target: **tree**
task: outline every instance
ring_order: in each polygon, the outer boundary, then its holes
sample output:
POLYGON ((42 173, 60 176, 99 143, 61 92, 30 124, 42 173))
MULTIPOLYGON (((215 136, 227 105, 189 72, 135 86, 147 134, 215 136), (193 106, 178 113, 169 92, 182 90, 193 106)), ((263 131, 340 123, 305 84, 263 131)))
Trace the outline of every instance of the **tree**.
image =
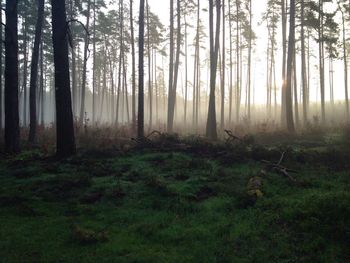
POLYGON ((138 138, 140 139, 144 138, 144 29, 145 25, 144 24, 145 2, 144 0, 140 0, 139 22, 139 66, 139 77, 138 104, 138 138))
POLYGON ((344 82, 345 94, 346 114, 347 120, 348 122, 350 119, 349 106, 348 84, 348 60, 347 62, 348 57, 346 45, 346 34, 345 17, 345 13, 344 9, 348 8, 345 3, 344 3, 343 7, 341 4, 339 0, 338 0, 337 5, 338 3, 338 9, 341 13, 342 25, 342 49, 343 53, 344 73, 344 82))
POLYGON ((90 18, 91 0, 88 0, 87 5, 86 23, 85 28, 86 32, 84 40, 84 46, 83 67, 82 79, 81 96, 81 104, 79 120, 80 125, 83 125, 84 121, 85 113, 85 96, 86 92, 87 72, 88 51, 89 45, 89 34, 90 18))
POLYGON ((31 68, 30 91, 30 122, 29 143, 36 143, 37 113, 37 102, 36 98, 37 94, 37 83, 38 71, 39 51, 41 39, 44 11, 44 0, 38 0, 38 15, 35 32, 35 37, 33 50, 32 55, 31 68))
POLYGON ((67 157, 74 154, 76 150, 75 146, 75 142, 73 120, 70 85, 70 78, 68 54, 68 47, 67 24, 66 17, 65 2, 60 0, 51 0, 52 8, 52 34, 54 55, 55 77, 55 91, 56 113, 56 131, 57 147, 56 152, 58 157, 67 157))
POLYGON ((290 15, 289 34, 288 47, 287 70, 286 95, 286 116, 287 128, 290 133, 294 133, 295 131, 293 116, 293 111, 292 88, 292 78, 293 66, 295 55, 294 57, 295 47, 295 0, 290 0, 290 15))
POLYGON ((6 16, 5 39, 5 151, 9 154, 14 154, 20 152, 20 132, 19 125, 18 90, 18 30, 17 25, 18 25, 17 2, 12 0, 6 0, 6 16))
POLYGON ((210 92, 208 114, 206 132, 207 137, 213 140, 217 140, 217 130, 216 117, 215 94, 216 77, 217 69, 218 55, 219 45, 220 31, 221 9, 221 0, 216 0, 216 22, 215 43, 214 40, 214 5, 213 0, 209 0, 209 17, 210 49, 210 92))
POLYGON ((134 28, 133 9, 133 0, 130 0, 130 21, 131 41, 131 46, 132 66, 132 127, 133 131, 136 131, 136 71, 135 52, 134 28))
POLYGON ((302 80, 303 100, 303 116, 304 126, 307 122, 308 116, 308 103, 307 105, 308 97, 308 88, 307 77, 306 58, 305 37, 305 0, 301 0, 301 6, 300 10, 301 14, 301 34, 300 38, 301 44, 301 70, 302 80))
MULTIPOLYGON (((3 66, 2 64, 3 62, 2 58, 3 54, 3 29, 2 25, 3 21, 2 12, 0 12, 0 135, 3 129, 3 80, 2 76, 3 72, 3 66)), ((0 0, 0 10, 2 10, 2 4, 0 0)))

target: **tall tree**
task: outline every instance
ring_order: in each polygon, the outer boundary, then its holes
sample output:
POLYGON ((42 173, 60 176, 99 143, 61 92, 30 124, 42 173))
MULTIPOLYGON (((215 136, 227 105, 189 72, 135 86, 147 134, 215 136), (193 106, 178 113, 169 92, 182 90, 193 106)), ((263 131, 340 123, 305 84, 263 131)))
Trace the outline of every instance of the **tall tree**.
POLYGON ((307 72, 306 62, 306 58, 305 37, 305 0, 301 0, 301 7, 300 5, 301 11, 300 9, 301 15, 300 19, 301 21, 301 29, 300 33, 301 33, 300 39, 301 43, 301 74, 302 79, 303 109, 303 118, 304 126, 307 122, 308 116, 308 104, 307 106, 308 97, 307 99, 308 93, 307 72))
POLYGON ((131 49, 132 69, 132 127, 133 131, 136 131, 136 71, 135 52, 135 47, 134 28, 133 8, 133 0, 130 0, 130 21, 131 41, 131 49))
POLYGON ((30 91, 30 122, 29 143, 36 143, 37 119, 37 83, 38 71, 39 53, 41 38, 43 22, 44 12, 44 6, 45 0, 38 0, 38 14, 36 26, 35 33, 34 45, 32 54, 31 67, 30 91))
MULTIPOLYGON (((0 135, 3 129, 3 80, 2 76, 3 72, 3 64, 2 66, 3 60, 2 61, 3 51, 3 29, 2 25, 3 21, 2 12, 0 12, 0 135)), ((2 10, 2 1, 0 1, 0 10, 2 10)))
POLYGON ((296 7, 295 4, 295 0, 290 0, 290 16, 289 33, 288 48, 287 71, 286 95, 286 119, 288 131, 291 133, 295 132, 293 113, 293 109, 292 88, 292 78, 294 58, 295 46, 295 11, 296 7))
POLYGON ((5 151, 9 154, 14 154, 20 152, 20 132, 19 125, 18 92, 18 30, 17 26, 18 24, 17 1, 10 0, 6 0, 6 15, 5 38, 5 151))
MULTIPOLYGON (((343 53, 344 73, 344 79, 345 97, 346 113, 347 121, 350 121, 349 104, 348 85, 348 60, 347 62, 348 56, 347 51, 346 30, 346 26, 344 6, 346 9, 347 6, 346 6, 345 2, 343 7, 341 4, 339 0, 338 1, 338 8, 341 13, 342 25, 342 49, 343 53)), ((349 7, 350 5, 350 0, 349 2, 349 7)), ((350 10, 350 9, 348 6, 349 10, 350 10)))
POLYGON ((82 80, 81 93, 81 97, 80 112, 79 121, 80 125, 83 125, 85 116, 85 111, 86 111, 85 107, 85 103, 87 76, 87 64, 88 58, 89 38, 90 38, 89 34, 90 18, 91 0, 88 0, 87 5, 86 23, 85 28, 86 32, 84 39, 84 46, 83 65, 82 80))
POLYGON ((139 66, 139 81, 138 86, 139 84, 138 97, 138 138, 140 139, 144 138, 144 29, 145 25, 144 23, 145 17, 144 19, 145 7, 145 2, 144 0, 140 0, 139 22, 139 63, 138 68, 139 66))
POLYGON ((56 114, 56 118, 57 156, 62 157, 66 157, 74 154, 76 150, 75 143, 73 120, 71 97, 69 64, 68 53, 68 45, 67 26, 65 5, 65 1, 57 0, 51 0, 52 8, 52 34, 54 55, 55 77, 55 92, 56 114))
POLYGON ((170 41, 169 52, 170 56, 169 63, 169 73, 168 94, 168 111, 167 126, 168 132, 172 132, 172 127, 171 114, 172 116, 171 109, 171 104, 170 100, 172 92, 174 71, 174 0, 170 0, 170 37, 169 35, 170 41))
MULTIPOLYGON (((173 130, 174 118, 175 112, 176 96, 178 77, 179 68, 180 60, 181 35, 181 15, 180 0, 177 0, 177 26, 176 47, 176 51, 175 64, 173 64, 173 58, 170 59, 170 63, 174 65, 171 66, 171 74, 173 75, 171 78, 172 82, 169 88, 168 101, 168 121, 167 126, 168 132, 172 132, 173 130)), ((173 0, 171 0, 171 21, 170 48, 170 52, 172 53, 174 42, 173 38, 174 24, 174 20, 173 0)), ((169 82, 170 85, 170 79, 169 82)))
POLYGON ((213 0, 209 0, 209 22, 210 44, 210 92, 208 114, 206 132, 207 137, 213 140, 217 140, 217 130, 216 115, 215 96, 215 92, 216 78, 218 57, 219 45, 220 31, 221 9, 221 0, 216 0, 216 27, 215 38, 214 35, 214 4, 213 0))

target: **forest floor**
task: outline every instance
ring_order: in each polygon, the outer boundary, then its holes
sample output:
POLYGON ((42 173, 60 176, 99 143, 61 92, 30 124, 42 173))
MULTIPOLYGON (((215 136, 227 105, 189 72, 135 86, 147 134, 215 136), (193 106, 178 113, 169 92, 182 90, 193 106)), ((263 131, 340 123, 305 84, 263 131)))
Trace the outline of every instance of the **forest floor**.
POLYGON ((288 140, 273 137, 248 145, 241 143, 223 143, 213 144, 198 140, 179 144, 130 148, 122 151, 117 149, 80 149, 77 156, 63 160, 58 160, 41 150, 24 149, 20 156, 0 159, 0 263, 25 263, 72 262, 76 263, 149 262, 202 262, 263 262, 350 262, 350 140, 338 133, 318 136, 304 136, 288 140), (290 174, 294 179, 283 176, 275 170, 268 170, 262 160, 278 163, 282 152, 286 152, 282 165, 298 172, 290 174), (256 195, 252 195, 252 179, 257 180, 256 195))

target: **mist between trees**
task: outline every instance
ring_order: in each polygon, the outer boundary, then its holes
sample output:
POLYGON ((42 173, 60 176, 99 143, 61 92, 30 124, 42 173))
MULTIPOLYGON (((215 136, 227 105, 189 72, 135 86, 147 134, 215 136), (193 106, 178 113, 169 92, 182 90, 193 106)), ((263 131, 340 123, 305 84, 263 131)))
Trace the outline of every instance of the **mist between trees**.
MULTIPOLYGON (((170 132, 206 134, 209 138, 215 139, 226 129, 251 131, 260 126, 267 126, 272 130, 285 129, 291 132, 313 125, 345 124, 349 119, 348 84, 348 33, 350 14, 349 2, 344 0, 330 1, 299 0, 283 1, 270 0, 257 3, 252 0, 208 0, 169 0, 168 10, 160 9, 155 2, 126 0, 113 1, 93 0, 76 1, 70 0, 56 7, 57 1, 20 1, 15 5, 8 0, 4 6, 6 17, 0 17, 6 25, 0 34, 5 44, 1 45, 0 118, 1 129, 5 128, 6 141, 16 141, 13 136, 18 138, 19 127, 30 127, 30 141, 35 142, 37 125, 58 127, 62 117, 65 133, 67 127, 74 127, 70 119, 78 126, 98 126, 129 127, 132 134, 138 128, 141 138, 144 131, 160 130, 170 132), (60 16, 56 22, 55 15, 60 16)), ((73 128, 68 128, 69 132, 74 137, 73 128)), ((19 147, 11 145, 10 151, 19 147)))

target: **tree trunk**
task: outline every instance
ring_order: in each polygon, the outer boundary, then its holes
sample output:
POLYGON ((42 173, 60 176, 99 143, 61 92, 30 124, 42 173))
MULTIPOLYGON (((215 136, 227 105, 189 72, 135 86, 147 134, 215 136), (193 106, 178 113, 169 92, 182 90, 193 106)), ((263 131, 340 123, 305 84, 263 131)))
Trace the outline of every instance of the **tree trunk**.
POLYGON ((135 55, 134 28, 133 8, 133 0, 130 0, 130 20, 131 40, 131 49, 132 69, 132 129, 135 133, 136 129, 136 68, 135 55))
POLYGON ((323 29, 323 0, 319 0, 319 26, 318 30, 319 46, 319 62, 320 82, 321 102, 322 119, 322 123, 325 124, 325 90, 324 69, 324 50, 323 29))
POLYGON ((222 24, 223 22, 222 29, 222 55, 221 78, 221 130, 223 133, 225 122, 224 110, 225 108, 225 81, 226 61, 226 55, 225 44, 226 40, 225 27, 225 0, 223 0, 222 5, 222 24))
POLYGON ((138 138, 140 139, 144 138, 144 10, 145 2, 144 0, 140 0, 139 24, 139 78, 138 105, 138 138))
POLYGON ((5 39, 5 151, 9 154, 14 154, 20 152, 20 136, 19 121, 18 98, 18 31, 17 27, 18 23, 17 2, 12 0, 6 0, 6 16, 5 39))
POLYGON ((286 116, 287 128, 290 133, 294 133, 295 131, 293 115, 293 111, 292 88, 292 80, 293 64, 295 48, 295 0, 290 0, 290 21, 289 34, 288 49, 287 70, 287 74, 286 97, 286 116))
POLYGON ((251 75, 252 69, 251 71, 252 51, 252 8, 252 0, 249 0, 249 32, 248 51, 248 83, 247 87, 248 91, 247 93, 248 99, 248 120, 250 123, 251 115, 251 75))
MULTIPOLYGON (((72 66, 71 72, 72 78, 72 96, 73 112, 73 116, 76 116, 77 112, 77 82, 76 63, 76 54, 75 47, 76 49, 74 38, 74 32, 72 27, 71 30, 70 28, 72 37, 70 41, 71 41, 71 46, 72 66)), ((70 20, 73 20, 74 18, 74 1, 72 0, 69 1, 70 11, 70 20)))
POLYGON ((23 78, 22 82, 23 94, 23 109, 22 107, 23 113, 23 126, 26 127, 27 125, 27 114, 28 104, 27 106, 28 98, 27 84, 28 66, 28 55, 29 57, 28 50, 28 34, 27 36, 28 30, 28 26, 27 17, 25 17, 23 23, 23 39, 24 37, 23 44, 23 78))
POLYGON ((57 149, 57 155, 60 157, 66 157, 74 154, 76 150, 75 144, 72 109, 71 99, 70 80, 67 36, 65 2, 60 0, 51 0, 52 6, 52 23, 53 45, 54 56, 55 74, 56 123, 57 149))
POLYGON ((308 112, 307 105, 307 93, 308 93, 306 69, 306 63, 305 42, 305 35, 304 31, 305 15, 305 0, 301 0, 301 50, 301 54, 302 80, 303 103, 303 118, 304 126, 307 122, 308 116, 307 114, 308 112))
POLYGON ((41 38, 43 21, 44 11, 44 0, 38 0, 38 14, 35 32, 34 46, 33 48, 31 66, 30 92, 30 122, 29 143, 36 143, 37 129, 37 100, 36 102, 37 85, 38 69, 39 53, 41 38))
MULTIPOLYGON (((3 60, 2 61, 3 51, 3 28, 4 27, 0 26, 0 136, 2 134, 3 126, 3 80, 2 76, 3 72, 3 64, 2 66, 3 60)), ((0 25, 3 23, 2 12, 0 12, 0 25)), ((2 10, 2 4, 0 0, 0 10, 2 10)))
POLYGON ((215 100, 215 89, 216 81, 217 65, 219 45, 220 32, 221 10, 221 0, 216 0, 216 22, 215 43, 214 40, 214 7, 213 0, 209 0, 209 16, 210 38, 210 93, 208 113, 206 132, 207 137, 213 140, 217 139, 216 115, 215 100))
POLYGON ((96 120, 95 119, 95 114, 96 94, 96 0, 94 0, 93 3, 93 20, 94 18, 93 25, 93 65, 92 84, 92 124, 94 125, 96 120))
POLYGON ((87 4, 87 18, 85 28, 87 32, 85 32, 84 44, 84 48, 83 69, 82 77, 81 96, 81 106, 80 111, 79 124, 82 126, 84 124, 85 112, 86 111, 85 106, 86 83, 87 81, 87 64, 88 56, 89 38, 89 34, 90 16, 91 0, 89 0, 87 4))
POLYGON ((287 50, 287 23, 286 4, 286 0, 282 0, 281 2, 282 16, 282 64, 282 88, 281 97, 282 95, 281 102, 281 122, 282 126, 286 126, 286 119, 285 117, 287 113, 286 112, 286 88, 287 83, 286 78, 286 70, 287 50))
POLYGON ((346 34, 345 21, 345 17, 344 12, 341 6, 339 6, 340 12, 341 10, 342 20, 342 45, 343 53, 344 73, 344 79, 345 95, 346 113, 347 121, 350 121, 349 104, 348 85, 348 65, 347 58, 346 39, 346 34))
POLYGON ((173 85, 174 64, 174 0, 170 0, 170 46, 169 53, 170 58, 169 63, 169 72, 168 101, 168 111, 167 126, 168 132, 172 132, 171 114, 172 116, 171 109, 171 97, 173 85))
POLYGON ((149 8, 148 0, 146 0, 146 5, 147 11, 146 9, 147 15, 147 38, 148 66, 148 81, 149 109, 149 128, 151 131, 152 127, 152 123, 153 119, 152 113, 153 109, 153 105, 152 81, 152 77, 151 70, 152 66, 151 59, 152 58, 150 40, 150 6, 149 8))

